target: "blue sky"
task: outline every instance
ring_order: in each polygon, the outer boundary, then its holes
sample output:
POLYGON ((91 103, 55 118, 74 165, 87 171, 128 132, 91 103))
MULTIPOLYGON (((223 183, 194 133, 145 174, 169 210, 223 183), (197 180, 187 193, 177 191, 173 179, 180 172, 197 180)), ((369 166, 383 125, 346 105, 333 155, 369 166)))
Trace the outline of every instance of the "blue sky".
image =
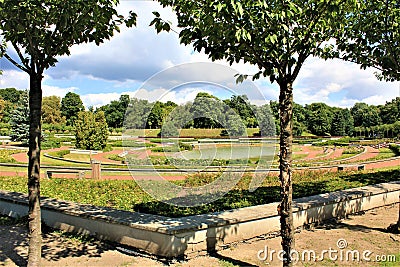
MULTIPOLYGON (((230 97, 232 91, 220 89, 232 86, 234 94, 247 93, 252 102, 259 104, 278 99, 278 88, 276 84, 271 84, 268 79, 261 79, 253 83, 249 82, 241 87, 235 87, 233 75, 239 72, 249 74, 257 72, 255 67, 243 64, 234 64, 231 68, 225 61, 218 61, 216 66, 199 64, 194 70, 193 63, 211 62, 205 54, 194 52, 193 47, 180 45, 177 34, 173 32, 157 34, 154 28, 148 26, 153 17, 152 11, 158 10, 161 15, 174 23, 176 20, 169 9, 162 9, 157 3, 150 1, 121 1, 120 12, 126 15, 131 9, 138 13, 138 24, 136 28, 123 29, 110 40, 99 46, 88 44, 74 46, 71 50, 71 56, 60 57, 57 66, 46 71, 43 86, 44 96, 55 95, 62 97, 70 91, 80 94, 85 105, 98 107, 118 98, 122 93, 151 100, 173 101, 179 103, 191 100, 200 90, 213 93, 222 98, 230 97), (210 86, 207 82, 217 83, 222 86, 210 86), (175 86, 186 81, 185 86, 175 86), (174 81, 175 87, 171 86, 170 81, 174 81), (203 81, 201 87, 196 81, 203 81), (154 86, 150 86, 150 81, 154 82, 154 86)), ((323 102, 333 106, 350 107, 355 103, 361 101, 370 104, 382 104, 400 95, 400 84, 381 82, 376 79, 373 69, 361 70, 355 64, 334 60, 325 61, 310 57, 306 62, 294 86, 294 98, 297 103, 304 104, 323 102)), ((27 75, 9 64, 5 59, 0 59, 0 68, 5 70, 0 78, 0 88, 13 87, 24 89, 30 87, 27 75)))

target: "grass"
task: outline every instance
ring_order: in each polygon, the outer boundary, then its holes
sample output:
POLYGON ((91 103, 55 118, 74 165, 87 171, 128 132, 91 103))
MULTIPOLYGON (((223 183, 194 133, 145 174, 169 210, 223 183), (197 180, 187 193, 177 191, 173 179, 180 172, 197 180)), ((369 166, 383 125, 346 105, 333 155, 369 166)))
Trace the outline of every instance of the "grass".
MULTIPOLYGON (((42 180, 41 185, 41 192, 43 196, 100 206, 112 207, 123 210, 144 212, 175 217, 200 214, 274 202, 280 200, 280 184, 278 178, 274 176, 266 176, 262 186, 252 193, 247 190, 251 180, 251 175, 244 175, 234 188, 223 197, 212 203, 192 208, 181 208, 163 203, 154 199, 142 190, 140 186, 133 180, 117 181, 102 181, 67 179, 60 179, 42 180)), ((340 173, 311 172, 297 173, 293 174, 294 184, 294 198, 341 190, 355 187, 399 180, 400 174, 400 166, 389 170, 340 173)), ((26 193, 26 177, 0 177, 0 189, 26 193)), ((175 184, 186 187, 196 187, 208 184, 216 179, 216 175, 200 174, 195 174, 181 181, 174 181, 175 184)), ((156 188, 163 185, 158 181, 148 181, 156 188)), ((162 194, 163 188, 160 188, 162 194)))
POLYGON ((68 154, 63 157, 66 159, 68 159, 78 161, 90 163, 90 155, 86 154, 68 154))
POLYGON ((400 260, 400 253, 394 254, 395 257, 395 261, 391 261, 379 262, 380 266, 385 267, 392 267, 399 266, 400 260))
POLYGON ((5 150, 0 150, 0 162, 3 163, 17 163, 17 161, 11 156, 14 154, 26 152, 24 153, 28 152, 24 150, 7 150, 3 149, 5 150))

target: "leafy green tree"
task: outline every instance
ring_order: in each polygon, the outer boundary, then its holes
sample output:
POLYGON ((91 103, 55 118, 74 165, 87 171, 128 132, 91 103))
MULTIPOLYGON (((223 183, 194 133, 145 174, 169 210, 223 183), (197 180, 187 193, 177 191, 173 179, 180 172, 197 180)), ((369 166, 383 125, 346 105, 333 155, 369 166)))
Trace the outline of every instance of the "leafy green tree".
MULTIPOLYGON (((257 66, 261 70, 254 75, 252 79, 257 79, 262 75, 270 78, 271 82, 277 82, 280 88, 279 108, 280 120, 280 176, 282 192, 282 201, 280 205, 281 229, 283 251, 288 255, 294 246, 292 203, 292 173, 291 169, 292 141, 293 93, 293 85, 306 59, 311 56, 327 58, 337 56, 332 53, 332 46, 327 43, 342 30, 346 23, 346 18, 350 12, 355 12, 357 0, 327 0, 257 1, 249 0, 239 1, 203 0, 197 1, 175 0, 158 0, 164 6, 170 6, 175 10, 178 20, 178 26, 182 29, 179 35, 182 43, 187 44, 193 44, 197 51, 203 50, 213 60, 225 59, 232 63, 242 60, 257 66)), ((169 30, 170 26, 155 13, 156 17, 152 22, 158 31, 169 30)), ((284 266, 291 266, 292 262, 289 257, 285 257, 284 266)), ((238 77, 239 82, 247 77, 243 75, 238 77)))
POLYGON ((10 102, 14 104, 17 104, 19 101, 21 94, 23 94, 23 92, 22 90, 18 90, 15 88, 3 88, 5 89, 0 89, 0 96, 5 100, 10 102))
POLYGON ((152 104, 145 100, 134 98, 133 97, 130 101, 129 106, 126 113, 126 119, 124 123, 125 128, 130 129, 146 129, 147 124, 148 126, 147 120, 150 113, 151 112, 152 104))
POLYGON ((231 109, 230 109, 226 111, 225 116, 225 122, 223 126, 228 136, 233 137, 245 136, 246 134, 246 128, 245 123, 237 113, 231 109))
POLYGON ((0 96, 0 122, 4 121, 3 120, 3 118, 5 114, 5 110, 7 105, 7 101, 5 100, 0 96))
POLYGON ((124 120, 126 111, 130 100, 129 95, 121 95, 118 101, 111 101, 111 103, 107 105, 103 106, 96 110, 103 111, 104 111, 106 118, 108 126, 112 128, 121 128, 123 125, 124 120))
POLYGON ((319 136, 325 136, 330 134, 333 115, 333 113, 332 108, 327 105, 324 103, 313 103, 305 107, 308 112, 307 114, 308 128, 311 132, 312 133, 319 136))
POLYGON ((162 124, 163 124, 164 114, 164 106, 162 102, 156 101, 153 105, 150 113, 148 117, 147 123, 148 127, 146 128, 154 129, 161 128, 162 124))
POLYGON ((108 126, 106 122, 104 111, 100 111, 95 113, 88 111, 80 111, 78 115, 74 125, 75 129, 75 144, 76 148, 80 149, 95 150, 100 150, 105 148, 107 144, 108 132, 108 126))
POLYGON ((41 255, 40 175, 40 147, 41 133, 42 81, 44 71, 57 63, 57 57, 70 54, 70 49, 73 45, 90 42, 99 44, 113 35, 115 30, 119 30, 119 25, 125 22, 127 26, 132 26, 136 20, 136 15, 132 13, 129 19, 120 16, 116 10, 117 0, 76 0, 72 1, 50 0, 1 0, 0 5, 0 34, 5 42, 10 43, 19 59, 12 58, 4 46, 0 46, 2 55, 17 67, 28 74, 30 78, 29 103, 30 112, 28 180, 29 204, 29 210, 28 215, 30 240, 29 244, 28 261, 28 266, 39 266, 41 255))
MULTIPOLYGON (((366 0, 360 1, 362 4, 362 8, 360 12, 349 14, 349 23, 337 40, 337 46, 341 53, 343 59, 360 64, 361 68, 372 67, 378 69, 377 77, 382 80, 391 81, 400 81, 400 6, 398 0, 381 0, 371 1, 366 0)), ((399 206, 399 215, 397 223, 392 228, 394 232, 400 232, 400 203, 399 206)), ((389 118, 381 118, 385 120, 389 118)))
POLYGON ((395 121, 400 121, 400 97, 398 97, 389 102, 386 102, 385 105, 381 106, 379 109, 379 114, 383 124, 391 124, 397 122, 395 121))
POLYGON ((179 135, 179 131, 175 124, 174 125, 173 121, 166 121, 166 122, 162 124, 162 129, 161 127, 160 135, 163 137, 178 137, 179 135))
POLYGON ((236 111, 236 112, 241 118, 244 123, 245 121, 246 127, 250 128, 254 128, 258 126, 257 121, 255 114, 256 107, 250 103, 249 99, 246 95, 242 95, 238 96, 234 95, 229 99, 222 101, 231 108, 236 111))
POLYGON ((360 64, 361 68, 374 67, 381 72, 376 74, 378 78, 389 81, 400 81, 400 48, 399 44, 400 38, 400 9, 398 0, 377 0, 375 1, 363 0, 359 2, 362 9, 358 12, 350 13, 348 17, 349 22, 337 38, 337 45, 343 59, 360 64))
POLYGON ((340 110, 336 112, 335 112, 333 116, 331 128, 331 135, 336 136, 344 136, 346 133, 346 124, 345 120, 341 111, 340 110))
POLYGON ((61 115, 61 108, 60 97, 56 96, 49 96, 47 97, 43 97, 42 102, 42 123, 53 124, 62 124, 66 122, 66 118, 61 115))
POLYGON ((221 100, 216 97, 204 92, 201 92, 197 94, 195 99, 191 107, 191 111, 189 111, 193 114, 194 120, 194 128, 206 129, 206 128, 210 129, 215 128, 222 128, 222 124, 225 120, 223 110, 223 104, 221 100))
POLYGON ((346 108, 347 109, 343 109, 341 112, 345 122, 345 134, 348 136, 352 136, 354 131, 354 119, 352 115, 351 114, 350 110, 346 108))
POLYGON ((372 127, 381 124, 381 120, 379 116, 379 112, 376 106, 370 105, 369 105, 365 103, 358 102, 360 103, 355 103, 353 107, 350 110, 352 115, 354 119, 354 126, 372 127))
POLYGON ((11 136, 10 136, 12 141, 18 141, 24 144, 28 144, 29 138, 29 118, 30 114, 29 109, 29 103, 28 92, 24 91, 20 96, 20 100, 18 102, 17 107, 13 111, 11 115, 11 136))
POLYGON ((269 105, 265 104, 257 108, 256 116, 258 122, 258 126, 260 130, 260 135, 263 136, 275 136, 276 134, 275 120, 269 105))
POLYGON ((61 102, 61 115, 65 117, 67 120, 67 125, 73 125, 77 117, 77 115, 80 111, 84 111, 84 108, 83 103, 79 95, 75 93, 71 92, 68 92, 64 97, 61 102))

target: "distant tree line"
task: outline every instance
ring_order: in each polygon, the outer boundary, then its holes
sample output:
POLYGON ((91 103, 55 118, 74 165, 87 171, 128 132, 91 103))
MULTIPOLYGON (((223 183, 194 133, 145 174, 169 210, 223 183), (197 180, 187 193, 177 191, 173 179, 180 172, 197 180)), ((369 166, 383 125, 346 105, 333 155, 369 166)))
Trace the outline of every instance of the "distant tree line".
MULTIPOLYGON (((223 100, 204 92, 198 93, 193 102, 179 105, 171 101, 164 103, 157 101, 152 103, 146 100, 136 99, 130 99, 128 95, 123 95, 118 99, 96 109, 90 108, 86 112, 79 94, 69 92, 62 98, 55 96, 43 97, 42 115, 43 129, 53 131, 66 131, 73 132, 78 119, 80 124, 90 116, 84 112, 96 114, 102 112, 101 118, 105 118, 106 124, 110 131, 120 130, 125 123, 128 128, 162 129, 161 134, 166 136, 177 135, 178 129, 201 128, 207 129, 220 128, 226 129, 223 134, 234 136, 245 135, 246 128, 260 128, 261 135, 268 136, 274 135, 279 132, 279 125, 278 102, 272 101, 262 106, 257 106, 251 103, 246 95, 235 95, 228 99, 223 100)), ((351 136, 384 137, 392 138, 400 136, 400 96, 382 105, 370 105, 359 102, 354 104, 350 109, 344 108, 332 107, 324 103, 315 103, 303 105, 294 103, 294 135, 299 136, 307 133, 319 136, 351 136)), ((27 135, 23 134, 27 120, 27 92, 13 88, 0 89, 0 134, 12 135, 13 140, 26 141, 27 135)))

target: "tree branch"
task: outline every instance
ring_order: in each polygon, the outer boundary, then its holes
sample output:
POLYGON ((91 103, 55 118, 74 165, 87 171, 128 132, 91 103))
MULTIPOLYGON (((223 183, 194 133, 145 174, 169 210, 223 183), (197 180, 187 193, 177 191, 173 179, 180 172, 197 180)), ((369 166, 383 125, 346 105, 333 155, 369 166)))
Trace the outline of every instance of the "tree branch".
POLYGON ((31 74, 31 71, 29 67, 29 69, 22 65, 18 63, 14 60, 7 54, 6 54, 3 56, 7 59, 14 65, 21 70, 29 74, 31 74))

